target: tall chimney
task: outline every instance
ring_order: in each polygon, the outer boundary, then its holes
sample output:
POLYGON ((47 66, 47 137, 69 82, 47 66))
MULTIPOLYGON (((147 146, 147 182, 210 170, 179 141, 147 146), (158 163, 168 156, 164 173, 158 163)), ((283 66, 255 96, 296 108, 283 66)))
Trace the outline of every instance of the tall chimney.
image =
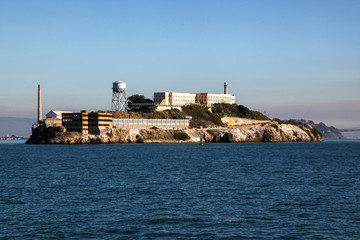
POLYGON ((227 82, 224 82, 224 94, 228 94, 228 86, 227 82))
POLYGON ((42 121, 42 108, 41 93, 41 86, 42 85, 38 84, 38 123, 39 125, 42 121))

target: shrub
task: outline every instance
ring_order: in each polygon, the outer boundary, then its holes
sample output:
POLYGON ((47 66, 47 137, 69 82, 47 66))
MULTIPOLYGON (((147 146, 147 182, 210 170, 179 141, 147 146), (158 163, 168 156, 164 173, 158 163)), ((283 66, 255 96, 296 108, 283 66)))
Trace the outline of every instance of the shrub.
POLYGON ((322 137, 322 133, 315 128, 312 128, 311 133, 318 139, 320 139, 322 137))
POLYGON ((194 118, 203 118, 206 114, 207 116, 208 108, 209 107, 203 106, 193 105, 189 105, 189 106, 182 107, 182 110, 187 114, 193 117, 194 118))
POLYGON ((221 121, 221 117, 217 114, 212 114, 211 116, 211 120, 210 118, 211 122, 212 122, 217 126, 224 126, 223 122, 221 121))
POLYGON ((190 137, 187 133, 183 132, 175 132, 173 136, 174 139, 177 140, 182 140, 184 141, 190 139, 190 137))

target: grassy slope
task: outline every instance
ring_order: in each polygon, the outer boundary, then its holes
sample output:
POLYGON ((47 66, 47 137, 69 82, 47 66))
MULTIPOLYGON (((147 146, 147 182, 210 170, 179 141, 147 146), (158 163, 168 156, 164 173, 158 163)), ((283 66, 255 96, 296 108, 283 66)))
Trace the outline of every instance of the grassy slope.
POLYGON ((261 113, 256 111, 251 110, 246 107, 242 105, 230 104, 215 104, 209 111, 209 107, 196 105, 192 105, 186 106, 182 108, 182 112, 178 110, 168 110, 161 112, 156 111, 142 112, 138 111, 122 112, 112 112, 115 118, 133 118, 138 119, 142 118, 147 119, 183 119, 187 116, 192 116, 191 125, 193 127, 201 127, 223 126, 221 118, 225 116, 230 116, 246 118, 260 120, 269 120, 269 118, 261 113))

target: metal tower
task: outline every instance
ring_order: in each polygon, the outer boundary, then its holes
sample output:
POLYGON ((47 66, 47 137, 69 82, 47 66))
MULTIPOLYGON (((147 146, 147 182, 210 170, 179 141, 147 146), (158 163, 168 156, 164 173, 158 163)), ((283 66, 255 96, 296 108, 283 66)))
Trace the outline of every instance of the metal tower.
POLYGON ((112 103, 111 110, 114 111, 126 111, 128 110, 126 92, 126 83, 121 81, 115 81, 117 82, 113 82, 113 86, 112 103))

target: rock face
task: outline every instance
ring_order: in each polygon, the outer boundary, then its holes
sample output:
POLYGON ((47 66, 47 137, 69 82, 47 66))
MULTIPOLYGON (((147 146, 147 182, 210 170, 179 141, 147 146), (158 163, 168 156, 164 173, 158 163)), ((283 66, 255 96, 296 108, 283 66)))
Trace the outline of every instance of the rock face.
POLYGON ((301 127, 289 124, 280 124, 276 122, 271 122, 266 124, 259 124, 242 126, 229 128, 185 129, 176 129, 172 130, 158 129, 110 129, 108 133, 101 135, 93 135, 68 132, 56 132, 49 129, 40 129, 34 133, 26 143, 35 144, 43 143, 50 144, 76 144, 109 143, 159 143, 182 142, 198 142, 201 137, 207 142, 293 142, 300 141, 304 142, 313 141, 323 141, 322 137, 314 129, 311 125, 304 125, 301 127), (185 132, 191 139, 184 141, 175 140, 173 135, 179 132, 185 132))
POLYGON ((225 128, 196 130, 192 129, 185 130, 188 135, 192 137, 201 137, 205 136, 205 140, 208 142, 283 142, 306 141, 323 141, 322 137, 318 135, 316 137, 312 130, 312 126, 307 126, 308 128, 301 129, 300 127, 288 124, 283 124, 271 123, 273 124, 260 125, 254 126, 247 129, 235 128, 225 128))
POLYGON ((313 124, 313 126, 321 132, 324 138, 329 139, 345 139, 345 138, 340 131, 340 130, 332 126, 328 127, 328 126, 321 122, 318 124, 313 124))

